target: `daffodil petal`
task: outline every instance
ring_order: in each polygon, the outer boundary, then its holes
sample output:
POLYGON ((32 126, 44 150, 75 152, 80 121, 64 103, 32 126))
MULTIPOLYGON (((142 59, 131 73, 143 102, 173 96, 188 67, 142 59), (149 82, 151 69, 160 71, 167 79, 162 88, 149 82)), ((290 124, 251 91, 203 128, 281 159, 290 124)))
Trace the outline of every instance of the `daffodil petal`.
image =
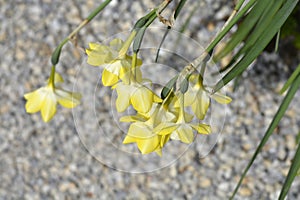
POLYGON ((57 99, 60 105, 67 108, 72 108, 80 104, 81 94, 79 93, 74 93, 70 92, 60 89, 56 89, 55 92, 56 96, 57 94, 57 99))
POLYGON ((42 117, 45 122, 47 122, 51 120, 55 114, 56 112, 56 99, 54 93, 48 93, 45 97, 43 103, 42 102, 41 113, 42 117))
POLYGON ((140 140, 147 140, 155 135, 144 122, 135 122, 137 123, 132 123, 129 128, 127 135, 134 137, 140 140))
POLYGON ((159 124, 156 128, 155 126, 154 132, 158 134, 159 135, 163 135, 163 136, 171 134, 172 132, 178 128, 178 125, 175 123, 170 123, 167 122, 159 124))
POLYGON ((210 100, 208 95, 204 92, 203 91, 199 91, 197 95, 197 98, 195 102, 191 105, 193 111, 199 120, 200 119, 203 120, 206 114, 210 104, 210 100))
POLYGON ((105 65, 105 69, 111 73, 117 76, 121 75, 120 74, 120 71, 122 67, 122 60, 113 60, 112 62, 105 65))
POLYGON ((113 50, 118 51, 120 50, 124 42, 120 39, 118 38, 113 39, 110 43, 110 46, 113 50))
POLYGON ((93 51, 92 51, 88 53, 87 52, 88 56, 87 62, 89 65, 96 66, 100 66, 110 61, 108 52, 107 54, 98 53, 93 51))
POLYGON ((169 140, 171 135, 169 133, 168 135, 162 136, 161 137, 160 142, 160 146, 163 147, 169 140))
POLYGON ((64 80, 60 74, 56 72, 55 71, 55 75, 54 82, 56 83, 60 83, 64 82, 64 80))
POLYGON ((156 153, 161 157, 162 155, 162 149, 160 148, 158 149, 156 149, 155 152, 156 153))
POLYGON ((139 111, 137 112, 145 113, 149 111, 151 109, 153 101, 153 95, 152 91, 147 88, 143 86, 140 87, 139 87, 134 91, 132 92, 130 100, 135 110, 139 111))
POLYGON ((125 84, 129 85, 131 82, 131 81, 135 82, 135 78, 134 77, 132 72, 131 74, 131 69, 128 67, 122 67, 121 69, 120 67, 119 76, 119 77, 122 81, 125 84))
POLYGON ((125 116, 121 117, 119 121, 122 122, 133 122, 142 121, 146 121, 147 119, 140 115, 135 115, 137 116, 125 116))
POLYGON ((116 89, 118 96, 116 100, 116 108, 118 112, 122 112, 126 110, 130 104, 130 98, 131 88, 128 86, 124 85, 121 83, 119 83, 116 87, 116 89))
POLYGON ((44 89, 42 88, 33 92, 25 94, 24 97, 27 101, 25 106, 26 112, 30 113, 34 113, 40 111, 43 103, 44 98, 46 94, 46 93, 40 90, 44 89))
POLYGON ((213 93, 212 98, 218 102, 218 103, 223 104, 227 104, 231 102, 232 100, 231 98, 218 92, 214 94, 213 93))
POLYGON ((136 142, 138 147, 142 154, 147 154, 152 152, 156 150, 159 145, 159 141, 158 136, 152 136, 151 138, 143 139, 139 140, 136 142))
POLYGON ((143 62, 142 61, 141 59, 137 59, 137 63, 136 64, 137 66, 141 66, 143 62))
POLYGON ((185 112, 185 122, 188 123, 192 121, 194 117, 194 115, 192 114, 187 113, 189 112, 185 112))
MULTIPOLYGON (((55 71, 54 82, 56 84, 65 82, 64 81, 64 80, 60 74, 56 72, 55 71)), ((47 80, 48 83, 50 78, 47 80)))
POLYGON ((173 132, 170 136, 171 139, 174 140, 180 140, 179 136, 177 132, 173 132))
POLYGON ((192 128, 196 130, 198 133, 203 134, 209 134, 211 131, 211 127, 208 125, 204 124, 200 124, 194 125, 196 124, 190 124, 192 128))
POLYGON ((194 138, 193 130, 192 129, 189 125, 183 124, 182 124, 176 129, 175 133, 176 131, 181 141, 185 143, 189 143, 188 144, 193 142, 194 138))
POLYGON ((153 94, 153 102, 160 103, 163 101, 160 97, 155 94, 153 94))
POLYGON ((143 82, 142 75, 142 73, 140 67, 136 67, 133 69, 131 70, 134 70, 135 74, 135 77, 136 81, 140 83, 143 82))
POLYGON ((190 88, 184 95, 184 106, 189 106, 193 104, 196 100, 196 98, 197 92, 193 91, 191 91, 192 89, 190 88))
POLYGON ((102 73, 102 82, 104 86, 111 86, 117 83, 119 80, 118 76, 110 72, 105 69, 104 69, 102 73))
POLYGON ((189 78, 189 82, 193 85, 197 84, 199 80, 199 74, 192 74, 189 78))
POLYGON ((103 45, 96 43, 91 43, 93 42, 89 43, 89 49, 86 50, 91 51, 103 52, 108 49, 107 48, 105 45, 103 45))
POLYGON ((123 144, 135 143, 136 142, 136 138, 126 135, 123 141, 123 144))

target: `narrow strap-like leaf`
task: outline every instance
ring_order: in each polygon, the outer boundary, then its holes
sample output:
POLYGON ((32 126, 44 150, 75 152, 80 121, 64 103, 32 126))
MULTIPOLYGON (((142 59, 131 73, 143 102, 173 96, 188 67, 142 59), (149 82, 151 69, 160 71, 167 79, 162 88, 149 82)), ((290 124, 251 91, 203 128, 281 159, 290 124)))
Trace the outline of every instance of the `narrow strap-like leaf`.
POLYGON ((252 165, 257 156, 264 146, 275 129, 283 116, 285 113, 289 105, 298 89, 300 85, 300 75, 299 75, 292 85, 282 102, 272 121, 267 130, 259 145, 256 149, 256 150, 241 176, 241 177, 230 199, 233 199, 241 184, 248 171, 252 165))
POLYGON ((245 38, 254 27, 260 17, 265 9, 271 3, 268 1, 258 1, 258 3, 254 5, 252 9, 243 21, 236 32, 232 35, 230 39, 226 44, 226 45, 214 58, 214 60, 218 61, 219 60, 223 57, 225 56, 233 50, 241 41, 245 39, 245 38))
POLYGON ((234 16, 222 30, 223 31, 219 32, 215 39, 212 41, 206 49, 206 52, 210 53, 215 47, 223 38, 229 31, 245 14, 246 13, 252 8, 255 3, 256 5, 257 0, 250 0, 238 13, 234 16))
POLYGON ((278 199, 280 200, 284 200, 291 186, 292 182, 293 182, 295 177, 296 177, 298 172, 300 168, 300 144, 298 144, 298 147, 293 159, 292 164, 290 168, 286 179, 281 191, 280 195, 278 199))
POLYGON ((282 94, 286 91, 297 76, 299 73, 300 75, 300 64, 299 64, 295 71, 293 73, 289 78, 283 87, 280 91, 280 94, 282 94))
MULTIPOLYGON (((245 44, 239 51, 236 56, 239 57, 248 51, 254 44, 258 42, 259 39, 264 32, 268 32, 268 29, 265 28, 267 27, 275 21, 275 17, 278 13, 278 9, 279 11, 283 4, 283 2, 286 0, 277 0, 273 1, 268 1, 269 5, 264 11, 263 15, 260 18, 255 28, 249 36, 245 42, 245 44)), ((272 39, 274 36, 271 38, 272 39)))
POLYGON ((297 4, 299 0, 287 0, 287 1, 278 12, 277 12, 272 21, 265 29, 265 30, 254 45, 232 69, 217 83, 214 89, 214 91, 218 91, 219 90, 234 78, 245 70, 263 50, 271 40, 278 31, 283 24, 291 13, 297 4))

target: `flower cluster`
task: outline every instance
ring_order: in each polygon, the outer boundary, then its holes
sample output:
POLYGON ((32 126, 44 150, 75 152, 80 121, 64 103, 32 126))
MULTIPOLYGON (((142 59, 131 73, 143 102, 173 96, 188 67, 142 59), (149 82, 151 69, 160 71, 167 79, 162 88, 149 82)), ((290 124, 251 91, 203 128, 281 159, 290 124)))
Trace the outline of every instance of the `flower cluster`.
POLYGON ((147 154, 155 151, 158 155, 162 155, 162 149, 169 140, 179 140, 185 143, 192 143, 195 137, 194 132, 201 134, 210 134, 211 128, 209 125, 201 123, 195 123, 194 116, 187 112, 187 107, 190 107, 198 120, 203 120, 208 110, 211 98, 222 104, 226 104, 230 102, 230 98, 219 93, 212 94, 203 86, 202 75, 195 73, 188 77, 188 85, 186 91, 178 91, 172 87, 168 88, 169 91, 165 97, 160 97, 151 90, 151 80, 143 79, 141 69, 142 61, 138 59, 136 52, 131 56, 127 54, 128 49, 134 37, 131 35, 125 42, 119 39, 112 40, 109 45, 105 45, 94 43, 90 43, 86 52, 88 56, 87 64, 103 67, 102 80, 104 86, 111 86, 111 89, 116 90, 118 96, 116 100, 116 108, 118 112, 123 112, 131 105, 135 110, 137 115, 129 116, 125 116, 120 119, 121 122, 131 122, 128 132, 123 141, 124 144, 135 143, 142 154, 147 154))
MULTIPOLYGON (((231 102, 230 98, 220 93, 211 93, 207 87, 203 85, 203 80, 202 75, 194 71, 192 74, 184 75, 182 83, 178 77, 172 79, 163 89, 161 97, 155 94, 151 88, 152 84, 151 80, 143 79, 141 68, 142 64, 142 60, 137 57, 137 52, 134 52, 132 56, 127 53, 136 35, 134 30, 125 42, 120 39, 113 39, 108 45, 104 45, 96 43, 90 43, 86 52, 88 56, 87 63, 93 66, 103 66, 102 79, 103 86, 108 86, 117 91, 116 108, 118 112, 123 112, 131 106, 136 111, 135 115, 121 117, 120 122, 130 122, 129 129, 123 141, 124 144, 135 143, 142 154, 146 154, 154 152, 161 156, 163 147, 170 140, 179 140, 184 143, 192 143, 196 133, 201 134, 208 134, 212 131, 210 126, 198 121, 204 119, 210 105, 211 99, 213 99, 219 103, 226 104, 231 102), (187 112, 189 106, 194 115, 192 115, 187 112)), ((46 86, 40 88, 33 92, 23 95, 27 101, 25 108, 28 113, 34 113, 40 111, 43 119, 46 122, 50 121, 56 113, 56 105, 59 104, 67 108, 72 108, 80 104, 81 94, 67 91, 60 86, 64 79, 55 70, 53 65, 50 77, 46 86)))

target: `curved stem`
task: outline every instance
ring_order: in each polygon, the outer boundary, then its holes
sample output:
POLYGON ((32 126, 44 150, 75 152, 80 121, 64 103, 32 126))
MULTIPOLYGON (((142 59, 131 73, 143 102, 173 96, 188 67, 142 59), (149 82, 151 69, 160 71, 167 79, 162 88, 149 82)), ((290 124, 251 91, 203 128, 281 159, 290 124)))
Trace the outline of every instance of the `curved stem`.
POLYGON ((51 61, 54 66, 59 62, 60 53, 63 46, 71 39, 86 25, 98 14, 112 1, 110 0, 106 0, 94 10, 92 12, 85 20, 80 23, 80 25, 71 32, 56 48, 52 54, 51 61))

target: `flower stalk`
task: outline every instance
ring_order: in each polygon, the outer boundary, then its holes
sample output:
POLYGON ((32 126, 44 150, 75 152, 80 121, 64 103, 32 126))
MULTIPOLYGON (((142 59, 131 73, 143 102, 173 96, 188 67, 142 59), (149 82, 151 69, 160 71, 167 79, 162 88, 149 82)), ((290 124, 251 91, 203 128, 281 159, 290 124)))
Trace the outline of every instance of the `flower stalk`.
POLYGON ((54 65, 55 66, 59 61, 61 50, 64 45, 70 40, 85 26, 97 15, 113 0, 106 0, 101 4, 93 11, 92 12, 85 20, 81 22, 81 24, 70 33, 56 48, 52 54, 51 61, 52 65, 54 65))

